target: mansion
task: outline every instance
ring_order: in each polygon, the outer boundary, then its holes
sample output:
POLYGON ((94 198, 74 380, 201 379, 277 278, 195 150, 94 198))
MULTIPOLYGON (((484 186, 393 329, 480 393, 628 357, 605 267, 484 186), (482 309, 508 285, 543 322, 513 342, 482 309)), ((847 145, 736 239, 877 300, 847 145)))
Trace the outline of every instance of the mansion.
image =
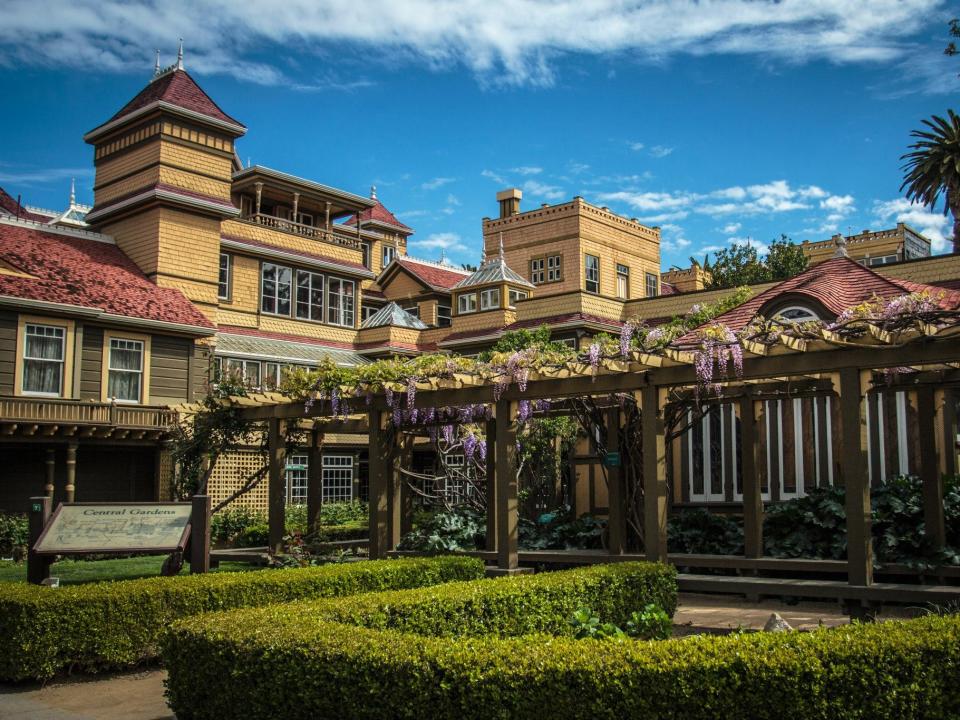
MULTIPOLYGON (((92 207, 71 201, 62 213, 33 207, 0 191, 0 509, 22 510, 30 495, 50 494, 58 500, 154 500, 169 496, 172 470, 166 435, 177 406, 196 401, 222 372, 238 373, 253 388, 273 390, 290 367, 313 367, 322 362, 355 365, 386 357, 442 352, 472 355, 491 347, 505 332, 548 325, 553 338, 580 349, 599 333, 617 334, 628 319, 657 324, 731 292, 707 287, 709 278, 697 267, 661 272, 660 231, 576 196, 567 202, 524 209, 520 189, 505 189, 490 199, 495 216, 481 219, 483 258, 475 271, 412 257, 406 252, 413 230, 395 217, 373 190, 361 195, 260 165, 243 166, 235 146, 248 128, 216 105, 179 63, 157 73, 141 92, 83 138, 92 148, 96 172, 92 207)), ((902 224, 892 229, 802 245, 815 267, 790 281, 760 285, 736 318, 791 311, 827 321, 851 303, 928 288, 953 300, 960 283, 960 256, 930 256, 930 240, 902 224)), ((833 481, 830 403, 808 400, 782 401, 767 414, 767 497, 774 500, 802 494, 804 487, 833 481)), ((734 502, 738 497, 736 419, 732 412, 711 415, 675 449, 676 503, 734 502)), ((908 399, 902 394, 870 406, 871 473, 875 480, 894 472, 909 472, 915 461, 908 399)), ((321 474, 325 502, 366 496, 367 435, 327 436, 321 474)), ((571 459, 576 488, 569 499, 580 512, 605 510, 606 497, 595 464, 571 459)), ((260 461, 255 450, 239 451, 219 461, 210 485, 215 503, 260 461)), ((305 501, 308 454, 288 456, 287 501, 305 501)), ((265 506, 268 489, 262 486, 243 501, 265 506)), ((427 466, 429 453, 414 453, 414 464, 427 466)))

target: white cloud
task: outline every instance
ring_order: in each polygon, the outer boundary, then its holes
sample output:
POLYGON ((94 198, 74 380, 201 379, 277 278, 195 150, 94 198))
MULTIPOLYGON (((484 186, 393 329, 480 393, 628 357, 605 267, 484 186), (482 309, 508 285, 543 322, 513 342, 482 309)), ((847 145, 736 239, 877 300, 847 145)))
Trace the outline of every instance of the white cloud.
POLYGON ((565 198, 565 193, 562 188, 532 180, 528 180, 523 183, 522 190, 527 194, 536 198, 541 198, 550 201, 556 201, 565 198))
POLYGON ((742 223, 729 223, 722 228, 721 232, 726 235, 733 235, 738 232, 742 227, 742 223))
POLYGON ((422 240, 414 240, 410 242, 411 246, 428 250, 434 250, 441 249, 447 251, 465 251, 469 248, 464 244, 460 235, 450 232, 444 232, 442 233, 435 233, 422 240))
POLYGON ((0 183, 7 183, 12 186, 7 188, 8 192, 15 192, 16 186, 27 186, 46 185, 60 182, 65 183, 65 187, 69 186, 70 178, 84 178, 93 174, 93 170, 89 168, 57 167, 51 168, 37 168, 0 162, 0 183))
POLYGON ((495 172, 487 169, 485 169, 479 174, 483 177, 491 180, 498 184, 503 185, 507 185, 507 180, 503 177, 495 172))
POLYGON ((649 152, 652 157, 657 158, 663 158, 673 153, 674 149, 675 148, 658 145, 651 147, 649 152))
POLYGON ((431 68, 466 67, 485 83, 549 85, 554 82, 557 59, 569 53, 600 55, 628 52, 642 59, 656 60, 682 53, 702 56, 716 54, 753 55, 796 63, 822 59, 838 63, 900 62, 917 55, 912 36, 944 5, 943 0, 872 0, 867 13, 861 4, 844 0, 561 0, 539 4, 526 0, 404 0, 370 0, 360 3, 343 0, 264 0, 258 3, 233 3, 215 0, 157 2, 118 0, 6 0, 0 34, 0 64, 10 67, 38 66, 143 72, 153 66, 152 47, 170 48, 172 38, 187 38, 187 66, 204 73, 226 73, 249 82, 310 89, 324 84, 311 75, 318 62, 296 62, 289 56, 296 51, 321 55, 333 48, 359 51, 387 62, 414 61, 431 68), (284 60, 284 67, 260 59, 272 54, 284 60))
POLYGON ((629 142, 628 145, 632 151, 640 151, 645 148, 645 144, 640 142, 629 142))
POLYGON ((454 182, 455 178, 445 177, 437 177, 421 184, 421 188, 425 190, 434 190, 450 183, 454 182))
POLYGON ((542 173, 543 169, 539 167, 531 166, 520 166, 520 167, 511 168, 511 172, 525 176, 537 175, 542 173))
POLYGON ((932 212, 925 206, 914 204, 902 198, 892 200, 876 202, 873 209, 879 223, 898 222, 904 222, 931 239, 933 253, 945 252, 952 240, 952 219, 938 212, 932 212))
POLYGON ((451 193, 447 195, 446 202, 448 206, 459 206, 462 204, 458 197, 451 193))

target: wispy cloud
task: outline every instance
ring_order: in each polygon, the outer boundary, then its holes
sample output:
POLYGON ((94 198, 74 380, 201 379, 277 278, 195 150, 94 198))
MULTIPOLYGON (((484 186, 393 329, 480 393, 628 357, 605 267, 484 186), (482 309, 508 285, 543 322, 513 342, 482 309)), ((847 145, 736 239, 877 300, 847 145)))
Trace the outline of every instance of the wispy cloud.
POLYGON ((466 251, 469 249, 462 239, 460 235, 452 232, 433 233, 422 240, 415 240, 410 242, 411 246, 426 250, 440 250, 458 252, 466 251))
POLYGON ((628 142, 628 146, 631 150, 636 151, 641 151, 645 148, 645 144, 641 142, 628 142))
POLYGON ((426 0, 347 2, 343 0, 289 1, 267 0, 256 4, 201 0, 188 3, 117 0, 7 0, 0 32, 0 64, 11 66, 73 67, 121 72, 141 72, 152 66, 152 47, 169 47, 173 37, 187 37, 188 65, 201 72, 230 74, 248 82, 309 88, 318 84, 308 73, 315 64, 283 62, 295 51, 319 53, 332 47, 359 50, 372 57, 420 63, 429 68, 467 67, 485 84, 548 85, 555 83, 558 60, 568 54, 602 55, 628 52, 642 59, 658 60, 678 54, 705 55, 722 54, 751 55, 794 63, 825 59, 835 63, 902 62, 917 54, 911 38, 945 4, 943 0, 872 0, 866 13, 861 4, 843 0, 645 0, 561 0, 533 5, 522 0, 463 1, 426 0), (276 63, 261 60, 273 49, 276 63))
POLYGON ((538 175, 544 171, 541 167, 531 166, 520 166, 520 167, 511 168, 510 172, 525 176, 538 175))
POLYGON ((489 179, 498 184, 503 185, 507 185, 507 180, 501 175, 491 170, 485 169, 480 172, 482 177, 489 179))
POLYGON ((565 191, 560 187, 543 183, 533 180, 528 180, 521 185, 524 193, 535 198, 539 198, 550 201, 556 201, 565 198, 565 191))
POLYGON ((73 178, 86 178, 93 175, 92 168, 65 167, 39 168, 0 162, 0 183, 6 183, 12 186, 34 186, 47 185, 55 183, 68 183, 73 178))
POLYGON ((899 222, 906 223, 931 239, 932 249, 934 253, 944 252, 952 240, 951 219, 938 212, 933 212, 925 206, 914 204, 902 198, 892 200, 884 201, 877 201, 873 208, 878 223, 899 222))
POLYGON ((657 145, 650 148, 649 154, 655 158, 662 158, 666 157, 674 152, 674 148, 661 145, 657 145))
POLYGON ((455 178, 447 177, 436 177, 421 184, 421 189, 430 191, 438 189, 455 181, 455 178))

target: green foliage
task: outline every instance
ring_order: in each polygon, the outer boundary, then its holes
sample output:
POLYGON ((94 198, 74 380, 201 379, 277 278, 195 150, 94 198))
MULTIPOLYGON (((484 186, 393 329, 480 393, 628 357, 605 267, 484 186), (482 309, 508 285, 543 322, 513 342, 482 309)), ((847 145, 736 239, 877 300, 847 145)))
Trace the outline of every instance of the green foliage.
POLYGON ((25 557, 29 534, 27 516, 22 514, 6 514, 0 513, 0 557, 7 558, 12 558, 19 561, 25 557))
MULTIPOLYGON (((621 611, 602 604, 610 589, 578 590, 591 576, 548 573, 537 576, 439 586, 430 590, 360 596, 326 603, 300 603, 196 617, 178 623, 164 640, 163 659, 169 672, 168 698, 177 716, 185 720, 286 718, 293 720, 322 717, 411 720, 427 716, 440 720, 549 717, 553 720, 592 718, 672 718, 676 720, 726 718, 814 720, 946 720, 960 715, 960 617, 931 617, 784 634, 758 633, 694 637, 658 642, 590 643, 576 640, 566 619, 580 607, 590 607, 612 622, 628 620, 621 611), (547 587, 555 582, 569 589, 552 597, 547 587), (541 583, 536 593, 515 590, 541 583)), ((620 607, 644 607, 635 592, 616 591, 620 607)))
POLYGON ((772 241, 766 256, 760 256, 756 247, 748 243, 736 244, 718 251, 710 268, 711 276, 709 287, 714 288, 734 287, 783 280, 794 276, 806 269, 808 261, 800 245, 794 243, 785 234, 772 241))
POLYGON ((541 514, 535 521, 521 519, 519 529, 519 543, 522 548, 532 550, 555 549, 600 549, 602 545, 605 522, 586 514, 577 519, 573 515, 572 508, 566 506, 550 512, 541 514))
POLYGON ((660 607, 652 603, 648 603, 642 611, 634 611, 627 623, 626 630, 628 635, 648 640, 665 640, 671 636, 673 626, 671 617, 660 607))
POLYGON ((935 210, 941 194, 944 198, 944 215, 949 209, 954 219, 954 252, 960 239, 957 234, 960 227, 960 117, 952 109, 947 111, 947 118, 935 115, 922 121, 927 130, 913 130, 910 136, 917 141, 909 146, 910 152, 902 156, 904 179, 900 189, 904 191, 907 199, 935 210))
POLYGON ((753 292, 749 287, 741 286, 714 302, 694 304, 685 315, 676 316, 666 323, 646 332, 639 329, 634 339, 634 346, 643 343, 653 346, 663 346, 708 322, 745 302, 752 296, 753 292), (655 334, 656 342, 652 343, 647 340, 655 334))
POLYGON ((155 656, 159 639, 174 620, 207 611, 256 606, 305 598, 332 597, 376 590, 419 587, 448 581, 483 577, 484 566, 478 559, 446 558, 380 561, 287 570, 180 576, 90 584, 56 589, 18 583, 0 584, 0 680, 44 679, 69 666, 90 670, 133 665, 155 656))
POLYGON ((416 528, 401 540, 398 549, 435 553, 449 552, 463 550, 473 550, 483 547, 485 535, 486 520, 484 516, 475 510, 464 506, 421 516, 416 528))
POLYGON ((711 512, 705 509, 699 508, 684 510, 668 518, 668 549, 670 553, 739 555, 744 553, 744 532, 741 524, 731 517, 711 512))
POLYGON ((364 520, 352 521, 334 525, 321 525, 318 531, 312 538, 314 544, 328 542, 351 540, 360 540, 369 538, 369 527, 368 520, 364 520))
POLYGON ((214 514, 211 518, 211 538, 213 542, 235 542, 244 531, 251 526, 261 524, 266 524, 266 517, 264 513, 245 507, 237 507, 233 508, 226 508, 214 514))
POLYGON ((321 506, 320 517, 321 524, 325 526, 342 525, 358 522, 368 522, 369 516, 368 504, 363 501, 355 500, 351 502, 325 503, 321 506))
POLYGON ((485 361, 497 353, 509 353, 534 348, 538 350, 573 357, 574 351, 562 342, 551 340, 551 331, 549 325, 543 324, 534 331, 523 329, 504 333, 491 349, 481 354, 480 359, 485 361))
POLYGON ((627 635, 618 627, 612 623, 602 623, 589 607, 581 607, 572 614, 568 622, 572 629, 574 639, 585 639, 608 640, 623 641, 627 635))
POLYGON ((555 502, 555 489, 562 481, 567 458, 576 440, 578 429, 576 420, 568 416, 531 418, 525 423, 519 436, 518 466, 522 468, 519 479, 526 502, 521 503, 521 514, 526 517, 533 515, 544 502, 551 504, 555 502))
POLYGON ((260 522, 246 527, 235 537, 234 542, 235 546, 240 548, 263 547, 269 544, 269 525, 265 522, 260 522))

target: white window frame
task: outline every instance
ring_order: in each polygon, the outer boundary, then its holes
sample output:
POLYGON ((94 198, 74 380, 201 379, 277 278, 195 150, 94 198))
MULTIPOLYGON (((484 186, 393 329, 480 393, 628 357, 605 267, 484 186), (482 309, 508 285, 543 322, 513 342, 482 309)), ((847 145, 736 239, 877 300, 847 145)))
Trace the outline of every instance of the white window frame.
POLYGON ((355 465, 353 455, 324 455, 322 457, 321 470, 321 488, 322 502, 349 502, 353 500, 353 492, 355 465))
POLYGON ((552 255, 547 257, 546 268, 547 266, 547 271, 546 282, 556 282, 562 280, 562 256, 558 255, 552 255))
POLYGON ((225 300, 229 300, 230 296, 232 275, 232 256, 227 253, 221 252, 219 262, 218 287, 218 299, 225 300))
POLYGON ((792 323, 814 321, 820 320, 820 317, 811 309, 805 306, 799 305, 795 305, 781 309, 774 315, 774 319, 782 323, 792 323), (802 317, 785 317, 788 313, 796 316, 799 315, 802 317))
POLYGON ((384 243, 382 251, 382 267, 385 268, 396 259, 397 251, 396 246, 386 243, 384 243))
POLYGON ((659 277, 654 273, 647 272, 645 275, 645 293, 646 297, 657 297, 659 294, 659 277))
POLYGON ((489 288, 480 291, 480 311, 499 309, 500 305, 500 288, 489 288))
POLYGON ((261 362, 257 360, 249 360, 227 356, 223 358, 221 373, 225 373, 230 374, 233 369, 239 369, 241 378, 244 384, 252 388, 257 388, 261 387, 262 381, 262 371, 261 362), (252 373, 255 369, 256 375, 255 382, 252 381, 252 373), (232 363, 235 368, 231 368, 232 363))
POLYGON ((110 337, 108 345, 107 372, 107 387, 106 392, 109 399, 119 403, 137 404, 142 402, 144 397, 146 345, 142 340, 120 337, 110 337), (138 393, 136 399, 111 397, 109 390, 110 384, 110 376, 114 373, 130 373, 138 376, 138 393), (122 369, 113 367, 113 349, 133 349, 127 348, 115 347, 115 343, 139 346, 140 360, 139 370, 122 369))
POLYGON ((355 281, 328 275, 326 279, 327 285, 327 323, 343 327, 354 327, 356 314, 355 309, 355 281))
POLYGON ((293 272, 291 267, 265 262, 261 264, 260 311, 265 314, 290 317, 292 312, 293 298, 293 272), (267 296, 264 289, 267 281, 265 277, 268 268, 272 268, 274 272, 274 294, 267 296), (280 311, 280 289, 283 284, 287 286, 288 293, 286 300, 288 305, 287 312, 280 311), (266 309, 266 302, 269 297, 273 302, 273 310, 266 309), (280 280, 282 271, 286 271, 287 279, 285 283, 280 280))
POLYGON ((296 274, 296 296, 294 302, 294 315, 297 319, 323 323, 324 317, 326 283, 324 275, 307 270, 297 269, 296 274), (303 287, 307 290, 306 314, 301 314, 301 307, 300 292, 303 287), (318 305, 313 302, 313 296, 317 289, 317 280, 319 285, 320 301, 318 305), (301 286, 301 277, 306 277, 308 281, 306 286, 301 286))
POLYGON ((449 327, 452 323, 452 309, 450 305, 437 304, 437 323, 438 327, 449 327))
POLYGON ((509 289, 508 293, 509 303, 509 308, 514 308, 517 302, 521 300, 525 299, 529 296, 527 292, 513 289, 509 289))
POLYGON ((64 326, 48 325, 40 323, 29 322, 24 324, 24 336, 22 353, 21 394, 40 397, 62 397, 64 393, 65 369, 67 350, 67 330, 64 326), (56 392, 48 392, 27 390, 25 386, 27 375, 26 367, 27 361, 45 363, 57 363, 59 367, 58 388, 56 392), (34 358, 27 355, 28 338, 31 334, 46 338, 59 337, 61 350, 60 360, 40 358, 34 358), (31 332, 31 328, 36 329, 53 330, 52 334, 31 332))
POLYGON ((600 257, 589 254, 584 254, 584 263, 585 291, 594 294, 599 294, 600 290, 600 257))
POLYGON ((629 266, 618 263, 616 264, 617 284, 617 297, 620 299, 629 299, 629 266))
POLYGON ((474 291, 470 293, 463 293, 459 294, 457 299, 458 303, 458 315, 474 313, 477 311, 477 295, 474 291))
POLYGON ((530 260, 530 268, 531 282, 536 285, 543 284, 545 281, 545 258, 536 258, 530 260))
POLYGON ((298 505, 307 503, 309 467, 309 458, 307 454, 298 453, 288 456, 285 468, 285 505, 298 505))

